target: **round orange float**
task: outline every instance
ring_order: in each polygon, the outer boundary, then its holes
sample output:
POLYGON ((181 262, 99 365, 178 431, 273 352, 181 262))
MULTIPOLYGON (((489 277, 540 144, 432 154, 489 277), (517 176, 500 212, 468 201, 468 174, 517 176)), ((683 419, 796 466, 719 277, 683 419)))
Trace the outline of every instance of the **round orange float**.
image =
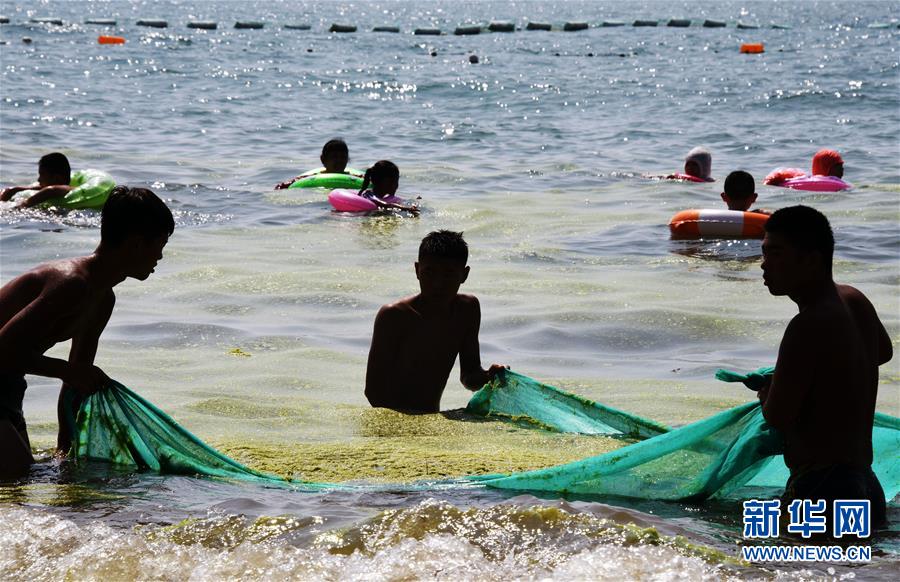
POLYGON ((722 238, 763 238, 765 234, 764 226, 770 215, 760 213, 713 209, 690 209, 679 212, 669 222, 672 238, 679 239, 722 238))

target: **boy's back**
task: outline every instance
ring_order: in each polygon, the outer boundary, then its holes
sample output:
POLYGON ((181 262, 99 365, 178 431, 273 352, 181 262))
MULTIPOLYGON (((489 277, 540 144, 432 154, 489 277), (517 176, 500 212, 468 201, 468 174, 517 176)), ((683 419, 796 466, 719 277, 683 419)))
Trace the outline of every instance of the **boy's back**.
POLYGON ((437 412, 440 408, 440 400, 456 358, 460 357, 461 381, 469 390, 478 390, 504 366, 494 365, 486 372, 481 366, 478 338, 480 323, 480 308, 478 300, 473 296, 458 293, 459 288, 468 276, 469 269, 466 265, 468 250, 460 232, 438 231, 425 237, 419 250, 419 260, 415 265, 421 293, 382 307, 376 317, 368 364, 365 393, 372 406, 419 412, 437 412))

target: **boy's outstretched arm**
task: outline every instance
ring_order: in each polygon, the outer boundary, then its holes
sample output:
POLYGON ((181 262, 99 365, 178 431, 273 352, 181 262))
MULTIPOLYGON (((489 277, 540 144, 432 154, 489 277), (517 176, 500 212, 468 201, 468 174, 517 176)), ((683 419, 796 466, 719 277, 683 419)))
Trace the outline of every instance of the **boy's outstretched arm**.
POLYGON ((469 308, 472 312, 466 315, 468 330, 460 350, 460 381, 469 390, 476 391, 480 389, 496 375, 506 369, 506 365, 492 364, 487 371, 482 368, 480 357, 479 335, 481 314, 479 301, 474 297, 470 297, 469 308))
POLYGON ((43 202, 64 196, 73 189, 71 186, 65 185, 53 185, 40 189, 31 196, 21 202, 18 206, 25 208, 32 207, 43 202))
POLYGON ((376 316, 367 367, 365 393, 370 404, 374 407, 389 407, 396 404, 390 399, 392 381, 392 366, 399 338, 400 325, 399 314, 396 310, 386 305, 381 308, 376 316))
POLYGON ((382 209, 394 209, 407 211, 415 215, 419 214, 420 210, 416 204, 411 205, 409 206, 390 202, 386 202, 375 197, 369 199, 377 206, 382 209))
MULTIPOLYGON (((96 314, 92 314, 84 330, 73 337, 68 360, 70 364, 74 363, 93 366, 99 342, 99 338, 106 326, 112 313, 115 303, 115 294, 110 290, 108 297, 104 299, 96 314)), ((69 423, 76 417, 83 395, 75 388, 64 381, 61 387, 57 408, 59 428, 56 453, 66 455, 71 447, 71 441, 73 426, 69 423), (67 396, 71 391, 73 397, 67 404, 67 396)))
POLYGON ((0 191, 0 201, 7 201, 11 199, 14 195, 22 191, 26 190, 39 188, 40 187, 36 184, 29 186, 17 186, 9 187, 0 191))

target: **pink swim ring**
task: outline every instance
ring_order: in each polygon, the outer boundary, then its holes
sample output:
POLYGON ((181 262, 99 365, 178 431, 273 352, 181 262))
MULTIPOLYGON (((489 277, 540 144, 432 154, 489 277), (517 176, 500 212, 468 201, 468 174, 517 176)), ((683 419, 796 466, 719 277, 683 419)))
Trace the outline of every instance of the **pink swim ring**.
MULTIPOLYGON (((370 212, 378 209, 377 205, 369 199, 358 194, 357 191, 348 189, 335 189, 330 192, 327 199, 334 209, 340 212, 370 212)), ((402 204, 403 200, 395 196, 389 196, 382 199, 385 202, 398 204, 402 204)))
POLYGON ((779 168, 767 175, 764 181, 765 184, 775 186, 807 191, 822 192, 836 192, 850 189, 853 185, 835 176, 808 175, 802 170, 795 168, 779 168))

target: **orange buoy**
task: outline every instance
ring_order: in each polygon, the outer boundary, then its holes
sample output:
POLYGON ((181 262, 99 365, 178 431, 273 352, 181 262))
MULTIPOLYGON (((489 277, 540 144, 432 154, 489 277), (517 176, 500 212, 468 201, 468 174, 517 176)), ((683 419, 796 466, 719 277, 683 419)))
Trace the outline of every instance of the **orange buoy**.
POLYGON ((691 209, 678 212, 669 222, 672 238, 679 239, 722 238, 763 238, 765 234, 764 226, 770 216, 761 213, 714 209, 691 209))
POLYGON ((98 38, 98 44, 123 44, 126 42, 124 37, 103 35, 99 35, 98 38))
POLYGON ((746 43, 741 45, 740 49, 740 53, 749 54, 757 54, 764 53, 764 43, 746 43))

